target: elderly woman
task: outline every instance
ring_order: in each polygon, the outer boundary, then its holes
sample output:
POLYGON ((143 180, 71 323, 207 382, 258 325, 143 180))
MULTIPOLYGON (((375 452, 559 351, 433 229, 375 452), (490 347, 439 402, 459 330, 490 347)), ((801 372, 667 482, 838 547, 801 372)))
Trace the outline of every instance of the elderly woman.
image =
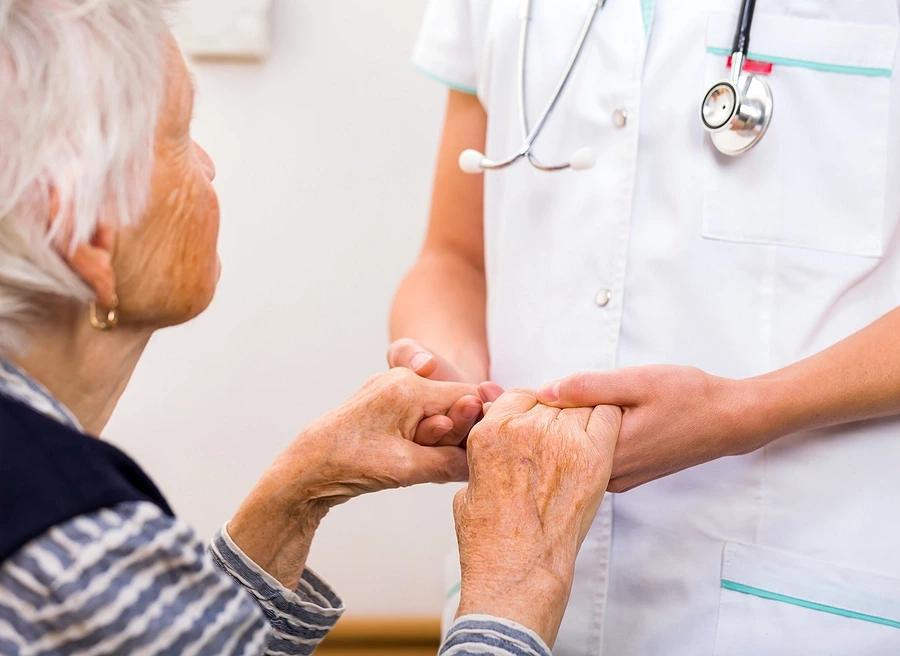
POLYGON ((176 517, 150 479, 125 454, 98 439, 153 331, 190 320, 206 308, 216 288, 218 211, 211 160, 189 135, 194 88, 165 22, 162 0, 0 0, 0 381, 0 654, 309 654, 344 611, 338 596, 305 566, 314 531, 330 508, 362 493, 427 482, 471 480, 454 503, 463 570, 461 612, 441 651, 447 654, 549 654, 572 583, 575 555, 606 488, 620 412, 611 408, 556 410, 538 404, 532 392, 512 391, 499 397, 494 387, 432 382, 400 369, 376 377, 343 406, 306 428, 266 473, 208 548, 176 517), (484 402, 492 402, 485 419, 468 433, 484 402), (468 453, 457 446, 468 435, 468 453))

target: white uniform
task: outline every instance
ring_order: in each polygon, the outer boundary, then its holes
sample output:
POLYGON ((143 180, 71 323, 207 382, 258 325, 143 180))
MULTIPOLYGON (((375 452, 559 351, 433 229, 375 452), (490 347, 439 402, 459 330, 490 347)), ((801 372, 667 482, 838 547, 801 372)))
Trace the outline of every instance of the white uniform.
MULTIPOLYGON (((598 166, 586 172, 542 173, 523 162, 485 177, 485 253, 489 291, 488 329, 493 378, 501 384, 535 386, 574 372, 659 363, 692 365, 719 376, 743 378, 780 368, 830 346, 900 305, 900 71, 897 66, 898 0, 758 0, 751 38, 751 58, 775 63, 768 79, 776 102, 772 126, 755 150, 732 160, 715 152, 699 121, 699 104, 711 82, 724 78, 740 1, 721 0, 609 0, 600 12, 571 80, 534 151, 539 159, 554 164, 586 144, 597 150, 598 166)), ((573 595, 554 654, 561 656, 785 654, 848 655, 900 654, 900 420, 890 419, 791 436, 751 455, 712 462, 606 499, 579 558, 573 595)), ((489 115, 486 156, 504 158, 520 146, 516 88, 520 0, 431 0, 415 56, 417 66, 451 86, 476 92, 489 115)), ((533 120, 546 103, 571 53, 590 0, 535 0, 528 58, 529 113, 533 120)))

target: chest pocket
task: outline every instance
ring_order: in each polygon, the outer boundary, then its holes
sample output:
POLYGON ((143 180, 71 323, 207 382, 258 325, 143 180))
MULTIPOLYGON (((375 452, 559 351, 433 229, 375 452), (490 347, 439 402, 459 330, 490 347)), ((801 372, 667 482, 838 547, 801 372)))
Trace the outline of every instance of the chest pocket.
MULTIPOLYGON (((883 253, 890 101, 898 29, 896 24, 864 24, 759 13, 754 17, 750 58, 774 64, 771 74, 765 77, 774 96, 773 119, 768 131, 756 147, 735 159, 720 154, 704 134, 703 195, 703 236, 710 239, 782 245, 877 258, 883 253)), ((708 23, 705 88, 728 75, 726 63, 737 18, 732 13, 713 12, 708 23)))
POLYGON ((826 656, 864 655, 869 656, 894 656, 900 652, 900 580, 872 573, 853 570, 758 546, 728 542, 724 547, 719 614, 713 656, 742 656, 746 655, 787 656, 807 655, 826 656))

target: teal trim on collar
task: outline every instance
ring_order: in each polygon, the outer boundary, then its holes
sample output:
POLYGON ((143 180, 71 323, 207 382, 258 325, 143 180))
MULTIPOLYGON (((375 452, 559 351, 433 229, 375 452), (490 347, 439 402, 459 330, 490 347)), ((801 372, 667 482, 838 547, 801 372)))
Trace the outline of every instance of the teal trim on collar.
POLYGON ((471 95, 477 95, 477 88, 462 85, 432 73, 415 62, 413 64, 417 70, 429 78, 454 90, 471 95))
MULTIPOLYGON (((750 59, 775 65, 779 65, 806 68, 811 70, 861 76, 892 78, 892 73, 891 69, 855 67, 800 60, 770 56, 750 52, 747 57, 750 59)), ((723 48, 707 47, 707 53, 729 57, 732 53, 729 49, 723 48)))
POLYGON ((654 0, 641 0, 642 13, 645 30, 645 35, 649 35, 650 29, 652 22, 654 6, 654 0))
POLYGON ((900 629, 900 622, 893 620, 870 615, 787 596, 726 580, 721 580, 721 588, 728 590, 797 606, 840 616, 869 622, 900 629))

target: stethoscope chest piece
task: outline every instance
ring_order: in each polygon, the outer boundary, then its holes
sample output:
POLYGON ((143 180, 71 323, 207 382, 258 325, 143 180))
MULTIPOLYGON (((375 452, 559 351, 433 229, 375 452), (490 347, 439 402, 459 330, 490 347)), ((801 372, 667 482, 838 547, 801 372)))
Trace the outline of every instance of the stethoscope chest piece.
POLYGON ((701 106, 701 119, 716 149, 727 156, 737 156, 749 150, 761 140, 771 123, 774 105, 771 89, 764 79, 753 74, 741 73, 736 84, 731 81, 723 81, 716 84, 708 91, 701 106))
POLYGON ((750 34, 756 0, 743 0, 736 30, 731 58, 731 78, 714 84, 707 92, 700 107, 700 117, 704 128, 709 134, 714 147, 725 156, 736 156, 748 151, 760 141, 768 129, 773 113, 773 95, 768 83, 761 77, 743 71, 748 54, 750 34))

